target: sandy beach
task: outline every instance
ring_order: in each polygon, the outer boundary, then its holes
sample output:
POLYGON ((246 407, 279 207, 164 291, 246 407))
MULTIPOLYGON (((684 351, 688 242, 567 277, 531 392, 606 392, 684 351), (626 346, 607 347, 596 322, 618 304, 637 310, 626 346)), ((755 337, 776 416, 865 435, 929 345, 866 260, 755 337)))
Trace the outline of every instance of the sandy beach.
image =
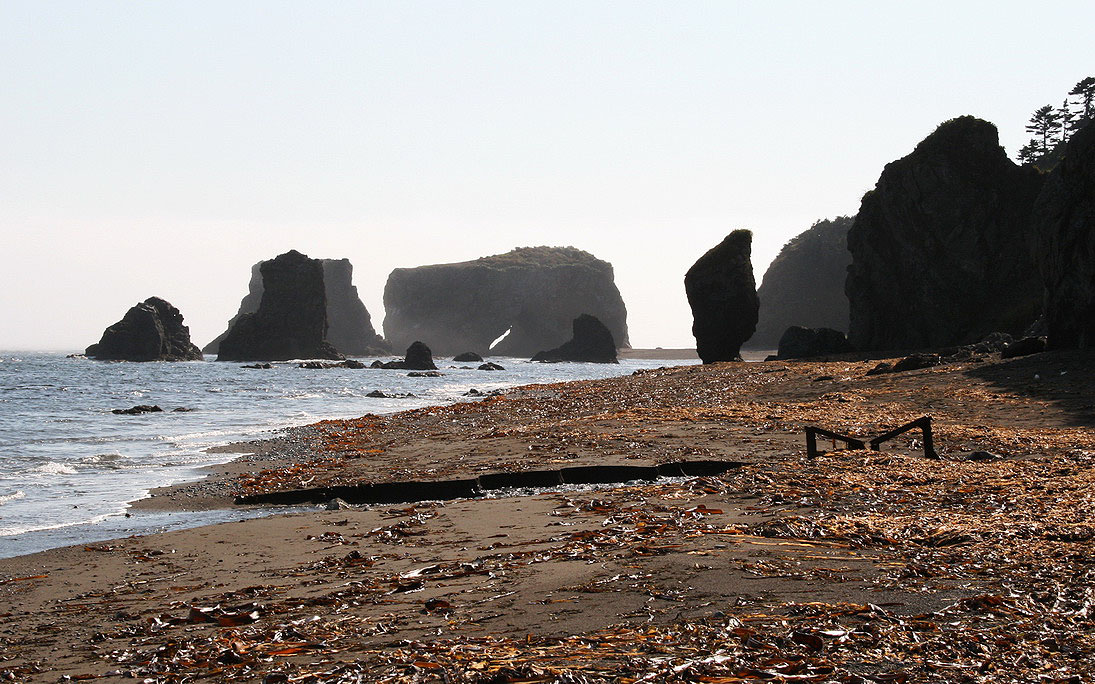
POLYGON ((96 681, 415 682, 754 682, 1081 682, 1095 674, 1093 582, 1095 423, 1090 353, 1056 352, 1009 360, 990 355, 922 370, 867 376, 879 359, 721 364, 657 369, 622 378, 525 387, 475 402, 316 424, 265 442, 232 446, 242 458, 214 469, 207 480, 158 491, 135 507, 171 510, 234 506, 235 497, 367 483, 422 482, 587 466, 647 466, 686 461, 741 463, 722 474, 580 489, 559 488, 479 498, 316 510, 69 548, 0 561, 0 679, 25 682, 96 681), (808 458, 802 429, 811 424, 866 440, 922 415, 932 415, 938 460, 924 457, 918 431, 885 443, 880 451, 835 451, 808 458))

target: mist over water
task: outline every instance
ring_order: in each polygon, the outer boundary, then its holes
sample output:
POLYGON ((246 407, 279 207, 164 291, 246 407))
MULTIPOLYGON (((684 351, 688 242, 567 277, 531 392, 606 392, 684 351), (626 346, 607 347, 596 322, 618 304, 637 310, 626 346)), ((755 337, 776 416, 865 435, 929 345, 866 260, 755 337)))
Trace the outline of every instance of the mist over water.
POLYGON ((0 353, 0 558, 58 546, 239 517, 239 512, 141 514, 125 519, 127 502, 146 496, 149 489, 202 477, 200 467, 226 461, 233 455, 205 453, 210 446, 275 436, 273 430, 323 419, 353 417, 470 400, 461 395, 473 388, 483 392, 526 384, 627 375, 637 369, 686 364, 694 361, 622 360, 620 364, 541 364, 513 358, 489 357, 507 370, 490 372, 454 367, 465 365, 437 359, 442 378, 409 378, 406 371, 374 369, 300 369, 295 362, 273 364, 271 369, 246 369, 235 363, 199 362, 163 363, 106 363, 66 357, 59 353, 0 353), (158 404, 165 412, 117 416, 110 411, 140 404, 158 404), (376 398, 365 396, 376 389, 388 394, 414 394, 414 398, 376 398))

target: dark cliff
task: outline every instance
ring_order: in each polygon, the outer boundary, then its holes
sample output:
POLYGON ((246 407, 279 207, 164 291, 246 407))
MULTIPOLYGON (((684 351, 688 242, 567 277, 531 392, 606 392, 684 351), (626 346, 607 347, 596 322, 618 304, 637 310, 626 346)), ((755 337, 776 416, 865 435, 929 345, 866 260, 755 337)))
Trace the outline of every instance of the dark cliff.
POLYGON ((373 327, 370 314, 361 300, 356 287, 352 283, 353 267, 349 260, 345 259, 320 259, 323 267, 328 323, 327 340, 342 353, 353 355, 372 355, 386 353, 390 349, 373 327))
POLYGON ((327 307, 322 263, 294 251, 290 251, 260 265, 262 284, 261 298, 257 311, 240 315, 231 326, 219 346, 218 361, 265 361, 304 358, 320 358, 337 359, 342 357, 326 340, 327 324, 327 307))
POLYGON ((625 305, 613 280, 612 266, 586 252, 570 247, 519 248, 507 253, 466 262, 395 269, 388 278, 384 293, 384 336, 395 349, 420 339, 428 343, 437 355, 450 355, 470 350, 498 355, 530 357, 538 351, 563 345, 570 337, 573 319, 587 312, 603 322, 619 345, 628 346, 625 305), (490 344, 509 330, 509 334, 491 350, 490 344))
POLYGON ((849 341, 860 351, 934 347, 973 342, 996 330, 1018 335, 1041 314, 1042 290, 1034 264, 1030 234, 1031 209, 1043 181, 1037 170, 1016 166, 1000 146, 995 125, 966 115, 942 124, 907 156, 886 166, 875 188, 864 196, 861 207, 847 238, 852 260, 845 287, 850 307, 849 341))
POLYGON ((183 317, 179 310, 163 299, 152 297, 129 309, 122 319, 105 330, 99 343, 89 346, 85 352, 88 357, 103 360, 150 361, 169 361, 202 360, 201 350, 191 342, 188 327, 183 324, 183 317))
MULTIPOLYGON (((370 355, 387 353, 391 350, 373 327, 370 315, 360 298, 356 287, 352 283, 353 266, 348 259, 319 259, 322 265, 328 324, 327 341, 342 353, 352 355, 370 355)), ((232 326, 241 315, 257 311, 263 292, 262 278, 260 268, 264 262, 259 262, 253 266, 247 294, 242 300, 237 314, 229 321, 228 328, 232 326)), ((227 330, 203 348, 204 353, 217 354, 222 340, 227 334, 227 330)))
POLYGON ((706 252, 687 272, 684 281, 687 298, 693 314, 693 333, 697 343, 697 353, 704 363, 740 360, 740 346, 753 335, 757 323, 759 305, 751 263, 751 232, 747 230, 735 230, 718 245, 706 252))
POLYGON ((829 220, 821 220, 786 244, 767 269, 757 292, 760 307, 756 331, 744 346, 753 349, 774 349, 788 327, 827 328, 844 332, 848 331, 849 307, 844 287, 851 256, 847 248, 847 234, 853 222, 854 217, 842 216, 829 220))
POLYGON ((1049 346, 1054 348, 1095 347, 1095 124, 1089 124, 1073 135, 1063 150, 1063 157, 1048 178, 1035 206, 1033 224, 1039 247, 1040 267, 1045 290, 1045 318, 1049 346))

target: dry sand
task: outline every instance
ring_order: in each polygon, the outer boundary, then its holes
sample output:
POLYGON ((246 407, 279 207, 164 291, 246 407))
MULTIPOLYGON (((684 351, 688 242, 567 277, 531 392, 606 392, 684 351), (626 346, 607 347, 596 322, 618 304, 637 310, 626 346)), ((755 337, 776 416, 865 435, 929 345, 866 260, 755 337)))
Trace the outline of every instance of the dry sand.
POLYGON ((719 477, 675 479, 622 487, 290 514, 53 551, 0 561, 0 679, 53 683, 61 678, 159 682, 546 681, 1080 682, 1095 674, 1093 567, 1095 437, 1091 355, 1071 351, 1004 361, 991 357, 901 374, 865 376, 875 361, 737 364, 662 369, 610 380, 527 387, 484 401, 346 421, 326 421, 273 441, 239 446, 247 455, 199 483, 164 490, 140 505, 164 508, 227 506, 235 494, 352 483, 473 477, 485 473, 606 464, 635 465, 714 459, 747 463, 719 477), (801 428, 812 424, 867 438, 923 414, 933 414, 939 460, 925 459, 913 432, 885 445, 882 452, 839 451, 807 459, 801 428), (981 461, 966 458, 977 450, 996 454, 981 461))

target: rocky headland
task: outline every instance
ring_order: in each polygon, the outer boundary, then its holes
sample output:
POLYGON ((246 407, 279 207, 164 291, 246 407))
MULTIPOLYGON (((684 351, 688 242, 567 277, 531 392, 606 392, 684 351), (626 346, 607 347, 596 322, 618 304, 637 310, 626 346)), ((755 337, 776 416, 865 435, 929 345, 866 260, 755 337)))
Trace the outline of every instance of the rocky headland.
POLYGON ((751 263, 751 249, 752 233, 747 230, 735 230, 696 261, 686 274, 684 281, 687 298, 693 314, 692 331, 697 343, 697 352, 704 363, 740 360, 741 345, 753 335, 757 323, 759 305, 751 263))
POLYGON ((1048 177, 1034 208, 1034 233, 1038 246, 1039 265, 1045 290, 1045 322, 1049 345, 1054 348, 1095 347, 1095 124, 1090 124, 1075 133, 1064 147, 1063 157, 1048 177))
POLYGON ((774 349, 788 327, 828 328, 847 333, 849 309, 844 287, 851 256, 847 248, 847 235, 855 217, 840 216, 830 220, 821 220, 788 242, 769 266, 757 291, 759 310, 756 331, 744 346, 750 349, 774 349))
POLYGON ((176 361, 199 360, 203 358, 201 350, 191 342, 188 327, 183 324, 183 317, 179 310, 168 302, 158 297, 151 297, 129 309, 121 320, 106 329, 98 343, 88 346, 85 352, 87 357, 100 360, 149 361, 176 361))
POLYGON ((322 263, 293 250, 260 264, 262 292, 258 307, 254 312, 240 315, 231 326, 219 346, 218 361, 268 361, 298 359, 341 359, 342 355, 327 341, 327 304, 322 263))
POLYGON ((619 346, 628 346, 625 306, 613 279, 612 265, 573 247, 531 247, 466 262, 394 269, 384 289, 384 337, 397 349, 419 339, 427 343, 439 355, 454 355, 471 349, 496 355, 529 357, 542 350, 560 346, 570 337, 573 318, 585 313, 598 317, 606 326, 619 346), (505 335, 492 349, 492 342, 505 335))
POLYGON ((1031 213, 1044 179, 1035 168, 1018 166, 1006 156, 994 125, 967 115, 943 123, 907 156, 886 165, 874 189, 866 194, 847 238, 852 260, 845 287, 850 307, 849 341, 860 351, 926 348, 971 343, 996 330, 1018 336, 1041 315, 1043 301, 1042 288, 1032 250, 1031 213))

